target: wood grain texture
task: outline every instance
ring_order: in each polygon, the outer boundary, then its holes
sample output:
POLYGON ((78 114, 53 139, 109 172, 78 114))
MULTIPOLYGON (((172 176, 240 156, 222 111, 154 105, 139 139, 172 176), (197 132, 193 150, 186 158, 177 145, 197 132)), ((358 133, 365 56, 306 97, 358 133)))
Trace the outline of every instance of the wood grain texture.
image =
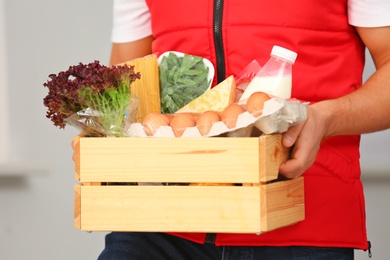
POLYGON ((82 186, 82 192, 83 196, 81 201, 82 215, 82 229, 89 231, 151 231, 174 232, 234 232, 255 233, 260 232, 260 195, 258 187, 230 187, 180 186, 82 186))
POLYGON ((74 137, 72 145, 73 145, 73 153, 74 151, 73 158, 74 162, 75 178, 76 180, 80 180, 80 136, 75 136, 77 137, 74 137))
POLYGON ((261 197, 261 228, 262 232, 270 231, 280 227, 290 225, 305 219, 304 200, 304 181, 303 177, 298 177, 300 178, 284 181, 280 181, 260 186, 262 196, 261 197))
POLYGON ((79 161, 75 161, 76 166, 79 170, 80 180, 84 182, 186 182, 239 183, 255 183, 277 179, 279 166, 288 154, 288 150, 281 148, 280 135, 269 135, 258 138, 153 138, 83 138, 79 139, 80 153, 79 161))
POLYGON ((76 139, 75 156, 75 167, 82 184, 75 187, 75 227, 88 231, 197 232, 262 233, 293 224, 304 219, 304 207, 303 178, 291 180, 277 181, 279 165, 288 158, 289 151, 281 146, 281 135, 268 135, 257 138, 124 138, 104 138, 84 137, 76 139), (158 186, 151 184, 166 183, 202 183, 202 185, 158 186), (145 185, 139 186, 125 184, 137 182, 145 185))
POLYGON ((81 186, 82 197, 80 201, 81 217, 77 221, 80 225, 80 229, 88 231, 131 231, 154 232, 217 232, 240 233, 262 233, 293 224, 304 219, 303 177, 293 180, 289 180, 256 186, 124 186, 81 186))
POLYGON ((276 135, 264 135, 259 138, 259 147, 260 145, 259 153, 260 167, 259 171, 262 173, 260 177, 260 182, 265 182, 270 181, 276 179, 279 171, 279 166, 289 158, 289 149, 283 146, 281 141, 282 137, 281 133, 276 135))
POLYGON ((76 184, 74 187, 74 227, 77 229, 81 229, 81 184, 76 184))

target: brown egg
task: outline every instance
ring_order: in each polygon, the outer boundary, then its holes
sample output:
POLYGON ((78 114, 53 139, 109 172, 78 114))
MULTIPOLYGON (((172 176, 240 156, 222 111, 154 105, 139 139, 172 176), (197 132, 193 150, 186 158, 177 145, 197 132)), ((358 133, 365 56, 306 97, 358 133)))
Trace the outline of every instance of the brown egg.
POLYGON ((176 137, 181 137, 184 132, 186 129, 186 128, 195 126, 196 124, 195 118, 192 114, 188 113, 177 113, 172 119, 170 123, 170 125, 176 137))
POLYGON ((212 126, 215 122, 221 121, 221 117, 219 112, 215 111, 206 111, 199 115, 199 116, 196 122, 196 126, 197 126, 199 130, 202 135, 203 136, 208 134, 212 126))
POLYGON ((236 126, 236 122, 239 114, 245 112, 245 109, 240 105, 236 103, 233 103, 225 108, 223 112, 221 117, 223 122, 225 123, 228 128, 233 128, 236 126))
POLYGON ((153 136, 156 132, 160 126, 168 126, 170 122, 170 120, 166 115, 158 113, 151 113, 147 115, 146 115, 143 120, 142 123, 145 133, 149 136, 153 136))
POLYGON ((163 114, 169 119, 169 123, 175 115, 173 114, 163 114))
POLYGON ((263 110, 264 103, 268 100, 270 99, 270 97, 267 93, 261 92, 256 92, 252 94, 251 95, 248 99, 247 103, 246 104, 246 110, 250 113, 256 117, 261 115, 263 110))

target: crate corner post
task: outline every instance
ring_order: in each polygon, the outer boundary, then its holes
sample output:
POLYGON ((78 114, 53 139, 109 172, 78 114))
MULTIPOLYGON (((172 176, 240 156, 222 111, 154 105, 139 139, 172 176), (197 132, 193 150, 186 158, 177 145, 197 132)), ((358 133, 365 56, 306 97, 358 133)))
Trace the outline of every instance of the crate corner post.
POLYGON ((77 229, 81 229, 81 186, 83 185, 79 184, 76 184, 74 187, 74 227, 77 229))
POLYGON ((73 154, 74 164, 75 178, 76 180, 80 180, 80 144, 80 136, 76 136, 75 138, 74 136, 73 142, 74 156, 73 154))
POLYGON ((279 172, 279 168, 281 164, 288 160, 290 152, 288 148, 284 147, 282 144, 282 134, 274 134, 270 135, 263 135, 259 137, 259 166, 260 182, 266 182, 277 179, 279 172))

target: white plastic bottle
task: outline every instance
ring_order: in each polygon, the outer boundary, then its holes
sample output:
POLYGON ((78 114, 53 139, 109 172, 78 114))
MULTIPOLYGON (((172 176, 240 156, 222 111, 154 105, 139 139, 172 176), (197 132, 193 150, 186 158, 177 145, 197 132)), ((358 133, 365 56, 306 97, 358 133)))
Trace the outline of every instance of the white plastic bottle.
POLYGON ((244 92, 240 100, 241 101, 249 98, 252 93, 259 91, 265 92, 273 96, 279 97, 287 99, 291 97, 292 81, 292 66, 297 58, 297 53, 279 46, 274 45, 271 53, 270 58, 264 66, 260 70, 252 80, 244 92))

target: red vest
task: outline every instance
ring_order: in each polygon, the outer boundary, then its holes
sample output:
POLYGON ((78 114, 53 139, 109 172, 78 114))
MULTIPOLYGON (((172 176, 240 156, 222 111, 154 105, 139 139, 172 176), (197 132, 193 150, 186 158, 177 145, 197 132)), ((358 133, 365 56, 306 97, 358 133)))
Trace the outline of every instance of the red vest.
MULTIPOLYGON (((203 0, 190 1, 176 0, 155 1, 147 0, 152 16, 152 29, 155 40, 153 44, 153 51, 158 53, 174 50, 205 57, 212 61, 218 74, 214 84, 230 75, 237 75, 252 59, 257 59, 262 66, 267 61, 273 45, 279 45, 297 52, 298 56, 293 68, 293 84, 292 97, 313 102, 338 97, 356 90, 362 83, 362 73, 364 65, 364 48, 353 27, 347 24, 347 0, 299 0, 295 1, 283 0, 268 1, 232 0, 217 1, 203 0)), ((329 138, 323 142, 314 164, 305 173, 305 196, 306 216, 305 220, 294 225, 259 235, 251 234, 217 234, 216 245, 266 245, 287 246, 291 245, 349 247, 367 249, 367 243, 365 223, 365 209, 362 184, 360 180, 359 151, 360 136, 341 136, 329 138)), ((204 242, 205 234, 181 233, 177 235, 200 243, 204 242)))

